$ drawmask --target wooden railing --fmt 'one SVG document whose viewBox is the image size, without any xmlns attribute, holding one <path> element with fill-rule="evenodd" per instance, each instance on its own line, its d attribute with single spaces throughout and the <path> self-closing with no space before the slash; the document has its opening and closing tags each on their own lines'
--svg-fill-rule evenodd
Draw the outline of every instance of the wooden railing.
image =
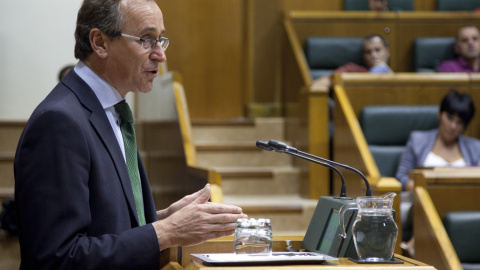
<svg viewBox="0 0 480 270">
<path fill-rule="evenodd" d="M 173 83 L 174 91 L 175 101 L 180 128 L 186 162 L 190 176 L 206 179 L 211 186 L 211 202 L 223 202 L 223 194 L 221 186 L 221 175 L 213 169 L 199 167 L 196 152 L 196 148 L 193 140 L 192 127 L 189 114 L 187 102 L 183 86 L 180 82 L 176 81 Z"/>
<path fill-rule="evenodd" d="M 414 215 L 413 219 L 415 243 L 415 257 L 420 260 L 431 264 L 440 270 L 461 270 L 462 266 L 442 223 L 442 218 L 446 213 L 456 211 L 480 211 L 480 198 L 478 195 L 480 191 L 480 168 L 437 168 L 428 170 L 415 170 L 410 173 L 411 178 L 415 181 Z"/>
<path fill-rule="evenodd" d="M 154 90 L 147 95 L 137 96 L 138 118 L 136 129 L 139 129 L 139 146 L 145 165 L 157 208 L 167 207 L 184 196 L 192 193 L 202 188 L 205 184 L 210 183 L 211 187 L 211 201 L 218 202 L 223 202 L 223 196 L 221 186 L 221 176 L 215 170 L 198 166 L 195 146 L 193 140 L 188 106 L 180 76 L 175 73 L 167 72 L 154 82 Z M 173 106 L 164 112 L 158 110 L 157 114 L 164 114 L 161 116 L 149 111 L 142 111 L 142 108 L 160 109 L 161 106 Z"/>
</svg>

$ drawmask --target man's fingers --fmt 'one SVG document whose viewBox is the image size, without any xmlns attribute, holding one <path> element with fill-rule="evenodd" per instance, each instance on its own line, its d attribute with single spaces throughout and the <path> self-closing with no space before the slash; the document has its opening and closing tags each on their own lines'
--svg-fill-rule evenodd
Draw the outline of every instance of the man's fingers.
<svg viewBox="0 0 480 270">
<path fill-rule="evenodd" d="M 224 204 L 208 202 L 204 206 L 203 204 L 204 209 L 204 213 L 205 212 L 212 214 L 226 213 L 237 214 L 242 214 L 243 212 L 241 208 L 237 206 Z"/>
<path fill-rule="evenodd" d="M 198 204 L 203 204 L 207 203 L 210 197 L 210 186 L 208 183 L 203 189 L 193 194 L 199 196 L 192 202 Z"/>
<path fill-rule="evenodd" d="M 237 220 L 241 218 L 246 218 L 246 215 L 242 214 L 238 215 L 230 214 L 215 214 L 209 216 L 208 219 L 205 219 L 206 223 L 213 224 L 236 224 Z"/>
</svg>

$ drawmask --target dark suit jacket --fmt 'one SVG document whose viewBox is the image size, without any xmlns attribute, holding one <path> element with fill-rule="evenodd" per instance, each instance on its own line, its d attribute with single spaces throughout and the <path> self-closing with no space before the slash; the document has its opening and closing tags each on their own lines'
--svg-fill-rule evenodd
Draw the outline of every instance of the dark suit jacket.
<svg viewBox="0 0 480 270">
<path fill-rule="evenodd" d="M 19 219 L 19 237 L 21 248 L 21 269 L 159 269 L 159 246 L 153 226 L 148 224 L 139 228 L 134 203 L 134 199 L 126 165 L 118 143 L 103 108 L 92 90 L 73 70 L 61 81 L 35 110 L 27 123 L 19 142 L 15 158 L 15 197 Z M 155 221 L 157 217 L 151 192 L 141 159 L 138 156 L 146 219 L 147 223 Z"/>
</svg>

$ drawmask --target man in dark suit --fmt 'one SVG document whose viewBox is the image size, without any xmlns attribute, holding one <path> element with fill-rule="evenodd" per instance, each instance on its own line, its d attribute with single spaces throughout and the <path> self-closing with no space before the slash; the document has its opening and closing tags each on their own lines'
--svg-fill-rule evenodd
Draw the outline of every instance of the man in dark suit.
<svg viewBox="0 0 480 270">
<path fill-rule="evenodd" d="M 210 189 L 209 185 L 194 194 L 187 196 L 163 210 L 156 211 L 143 165 L 137 151 L 133 155 L 138 161 L 133 172 L 140 180 L 137 186 L 132 180 L 130 168 L 125 165 L 129 158 L 122 126 L 124 119 L 119 114 L 116 104 L 123 101 L 128 92 L 148 92 L 152 90 L 152 82 L 157 75 L 159 63 L 166 61 L 165 51 L 169 41 L 163 37 L 165 30 L 161 11 L 153 0 L 85 0 L 79 11 L 77 21 L 75 55 L 79 60 L 75 68 L 61 81 L 35 110 L 29 120 L 20 139 L 15 158 L 15 197 L 19 219 L 19 237 L 21 248 L 21 269 L 159 269 L 159 258 L 161 250 L 173 246 L 197 244 L 210 239 L 233 234 L 237 218 L 245 218 L 240 208 L 228 205 L 209 203 Z M 140 192 L 135 193 L 131 188 L 137 188 Z"/>
</svg>

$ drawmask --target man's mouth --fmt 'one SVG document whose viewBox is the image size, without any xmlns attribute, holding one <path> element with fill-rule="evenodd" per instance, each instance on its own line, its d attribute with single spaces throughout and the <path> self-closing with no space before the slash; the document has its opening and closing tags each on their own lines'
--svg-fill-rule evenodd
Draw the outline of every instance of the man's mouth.
<svg viewBox="0 0 480 270">
<path fill-rule="evenodd" d="M 152 74 L 154 76 L 156 76 L 158 74 L 158 70 L 152 70 L 148 71 L 145 72 Z"/>
</svg>

